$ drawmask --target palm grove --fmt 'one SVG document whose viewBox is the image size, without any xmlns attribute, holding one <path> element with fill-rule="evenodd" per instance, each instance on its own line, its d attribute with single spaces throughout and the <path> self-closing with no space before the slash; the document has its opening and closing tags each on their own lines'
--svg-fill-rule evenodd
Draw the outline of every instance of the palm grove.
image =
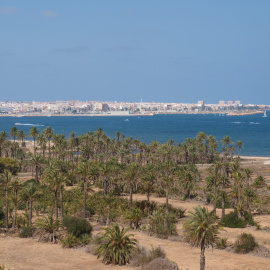
<svg viewBox="0 0 270 270">
<path fill-rule="evenodd" d="M 0 134 L 0 163 L 1 205 L 0 222 L 2 228 L 23 231 L 30 231 L 31 236 L 36 227 L 43 232 L 39 237 L 53 241 L 62 241 L 63 245 L 72 246 L 88 242 L 87 231 L 90 235 L 91 229 L 77 235 L 68 228 L 68 232 L 60 233 L 62 228 L 68 227 L 67 219 L 78 217 L 82 219 L 93 220 L 107 226 L 114 222 L 112 229 L 107 229 L 107 234 L 113 230 L 119 236 L 121 232 L 116 222 L 122 225 L 144 230 L 158 237 L 167 237 L 176 233 L 176 222 L 185 215 L 185 210 L 172 207 L 169 203 L 171 197 L 193 200 L 202 199 L 213 205 L 213 213 L 204 208 L 196 208 L 194 213 L 190 214 L 185 226 L 185 231 L 192 244 L 201 245 L 202 254 L 201 261 L 201 269 L 204 269 L 204 248 L 215 243 L 218 230 L 216 208 L 222 208 L 222 218 L 225 218 L 225 208 L 229 206 L 234 208 L 239 220 L 244 220 L 246 212 L 251 212 L 253 203 L 257 196 L 257 189 L 264 185 L 264 180 L 261 176 L 252 181 L 252 170 L 241 168 L 237 155 L 242 146 L 241 140 L 235 143 L 226 135 L 219 143 L 212 134 L 208 136 L 203 132 L 199 132 L 196 137 L 177 144 L 172 139 L 163 144 L 153 140 L 149 145 L 143 142 L 116 132 L 115 138 L 109 138 L 101 128 L 78 136 L 73 131 L 67 139 L 63 134 L 55 134 L 52 128 L 48 127 L 41 131 L 36 127 L 31 128 L 28 136 L 32 138 L 33 147 L 26 147 L 26 133 L 13 127 L 8 135 L 4 130 Z M 210 236 L 206 239 L 194 238 L 194 231 L 192 219 L 205 218 L 209 224 Z M 121 258 L 109 257 L 113 263 L 124 264 L 129 261 L 131 249 L 135 246 L 136 241 L 131 240 L 129 250 Z M 158 204 L 150 200 L 153 194 L 160 197 L 166 197 L 166 204 Z M 201 176 L 198 164 L 210 164 L 205 177 Z M 145 194 L 145 201 L 134 201 L 132 195 L 136 193 Z M 95 250 L 99 256 L 104 255 L 108 260 L 108 254 L 100 246 Z M 20 180 L 18 175 L 29 175 L 28 180 Z"/>
</svg>

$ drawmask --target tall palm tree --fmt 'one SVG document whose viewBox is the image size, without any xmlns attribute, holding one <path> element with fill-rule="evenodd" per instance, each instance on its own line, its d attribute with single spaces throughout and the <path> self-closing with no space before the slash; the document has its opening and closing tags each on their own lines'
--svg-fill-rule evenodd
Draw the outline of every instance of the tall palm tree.
<svg viewBox="0 0 270 270">
<path fill-rule="evenodd" d="M 130 209 L 132 209 L 132 205 L 133 201 L 132 197 L 133 193 L 133 188 L 136 183 L 137 179 L 138 180 L 140 173 L 140 168 L 138 164 L 136 163 L 132 163 L 126 167 L 126 171 L 124 173 L 124 178 L 126 183 L 129 187 L 130 201 Z"/>
<path fill-rule="evenodd" d="M 217 235 L 221 227 L 217 222 L 217 216 L 212 212 L 208 212 L 207 208 L 199 206 L 194 208 L 195 212 L 189 212 L 189 216 L 184 222 L 184 233 L 190 241 L 193 246 L 200 247 L 201 251 L 200 260 L 200 270 L 205 270 L 205 248 L 211 246 L 215 243 L 217 239 Z"/>
<path fill-rule="evenodd" d="M 242 185 L 244 178 L 244 176 L 242 172 L 238 171 L 234 173 L 233 176 L 236 182 L 237 186 L 237 193 L 238 205 L 237 209 L 238 213 L 238 217 L 241 218 L 242 205 L 241 198 L 241 193 Z"/>
<path fill-rule="evenodd" d="M 34 141 L 34 152 L 36 152 L 36 148 L 35 143 L 36 143 L 36 139 L 39 133 L 39 131 L 37 127 L 31 127 L 30 131 L 29 132 L 30 137 L 32 137 Z"/>
<path fill-rule="evenodd" d="M 14 229 L 16 227 L 17 219 L 17 209 L 19 201 L 18 192 L 21 187 L 21 183 L 19 179 L 17 178 L 13 178 L 13 180 L 11 182 L 11 188 L 13 192 L 12 200 L 14 208 L 13 211 L 13 219 L 12 228 Z"/>
<path fill-rule="evenodd" d="M 13 178 L 13 177 L 10 171 L 4 169 L 3 173 L 0 177 L 0 182 L 3 187 L 4 187 L 5 193 L 5 212 L 6 226 L 7 231 L 9 227 L 8 223 L 9 211 L 9 191 L 11 182 Z"/>
<path fill-rule="evenodd" d="M 50 144 L 52 137 L 53 139 L 54 132 L 52 128 L 48 126 L 49 127 L 46 127 L 43 131 L 43 133 L 48 140 L 49 148 L 49 157 L 51 154 L 51 149 Z"/>
<path fill-rule="evenodd" d="M 76 174 L 82 177 L 84 186 L 84 194 L 83 209 L 83 213 L 85 219 L 86 217 L 86 210 L 87 192 L 87 183 L 89 179 L 89 170 L 90 168 L 89 163 L 85 162 L 83 162 L 79 164 L 76 170 Z"/>
<path fill-rule="evenodd" d="M 5 142 L 8 136 L 6 132 L 5 131 L 1 131 L 0 134 L 0 157 L 2 157 L 2 150 Z"/>
<path fill-rule="evenodd" d="M 22 147 L 25 146 L 24 140 L 26 139 L 26 136 L 23 130 L 18 130 L 17 135 L 17 136 L 21 141 L 21 145 Z"/>
<path fill-rule="evenodd" d="M 36 198 L 38 194 L 38 191 L 37 184 L 32 182 L 29 182 L 21 191 L 21 196 L 23 200 L 29 203 L 29 224 L 28 222 L 29 228 L 32 224 L 32 220 L 33 206 L 33 202 Z"/>
<path fill-rule="evenodd" d="M 55 218 L 58 219 L 58 193 L 61 188 L 65 183 L 65 178 L 63 174 L 59 169 L 55 168 L 50 168 L 45 171 L 44 178 L 50 189 L 54 192 L 55 208 Z M 62 220 L 63 218 L 63 210 L 62 208 L 61 215 Z M 63 207 L 63 203 L 61 200 L 61 204 Z"/>
<path fill-rule="evenodd" d="M 15 143 L 16 138 L 18 134 L 18 130 L 15 126 L 11 128 L 10 132 L 10 136 L 13 137 L 14 143 Z"/>
</svg>

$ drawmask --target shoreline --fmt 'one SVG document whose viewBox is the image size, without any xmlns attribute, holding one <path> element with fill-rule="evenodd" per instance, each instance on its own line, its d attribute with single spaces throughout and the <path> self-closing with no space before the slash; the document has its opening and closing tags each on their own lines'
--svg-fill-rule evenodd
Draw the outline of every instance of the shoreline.
<svg viewBox="0 0 270 270">
<path fill-rule="evenodd" d="M 165 115 L 193 115 L 220 114 L 228 116 L 240 116 L 251 115 L 262 114 L 265 112 L 261 111 L 248 111 L 246 112 L 152 112 L 140 114 L 125 114 L 113 113 L 89 114 L 50 114 L 46 115 L 36 114 L 0 114 L 0 117 L 14 117 L 18 118 L 29 117 L 57 117 L 57 116 L 61 117 L 82 116 L 88 117 L 107 116 L 118 116 L 122 117 L 133 116 L 144 116 Z"/>
</svg>

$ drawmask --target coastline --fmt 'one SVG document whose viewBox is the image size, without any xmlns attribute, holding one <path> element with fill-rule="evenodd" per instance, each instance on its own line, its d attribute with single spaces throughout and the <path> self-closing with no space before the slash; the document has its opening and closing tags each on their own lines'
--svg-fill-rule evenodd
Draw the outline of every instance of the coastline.
<svg viewBox="0 0 270 270">
<path fill-rule="evenodd" d="M 221 114 L 229 116 L 241 116 L 250 115 L 263 114 L 263 111 L 248 111 L 246 112 L 155 112 L 145 113 L 139 114 L 141 113 L 131 114 L 126 113 L 128 114 L 122 113 L 124 114 L 114 113 L 110 113 L 90 114 L 47 114 L 49 115 L 41 114 L 22 114 L 24 115 L 18 114 L 0 114 L 0 117 L 15 117 L 19 118 L 24 117 L 55 117 L 59 116 L 60 117 L 81 116 L 89 117 L 106 116 L 136 116 L 144 116 L 165 115 L 196 115 L 217 114 Z"/>
</svg>

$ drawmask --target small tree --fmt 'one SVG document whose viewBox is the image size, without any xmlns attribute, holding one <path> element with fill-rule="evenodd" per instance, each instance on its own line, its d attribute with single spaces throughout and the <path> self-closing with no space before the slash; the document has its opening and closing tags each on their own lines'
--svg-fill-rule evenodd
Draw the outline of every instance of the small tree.
<svg viewBox="0 0 270 270">
<path fill-rule="evenodd" d="M 102 257 L 104 263 L 110 263 L 115 264 L 124 265 L 130 261 L 131 255 L 132 250 L 134 249 L 137 241 L 134 237 L 133 239 L 134 234 L 127 234 L 128 228 L 124 228 L 120 229 L 118 224 L 116 223 L 111 227 L 105 228 L 105 233 L 97 239 L 97 247 L 95 252 L 98 256 L 98 258 Z"/>
<path fill-rule="evenodd" d="M 193 245 L 201 248 L 200 263 L 200 270 L 205 270 L 205 248 L 211 246 L 213 247 L 214 244 L 217 240 L 217 235 L 219 231 L 220 227 L 217 222 L 217 216 L 212 212 L 208 212 L 208 209 L 205 207 L 198 206 L 194 208 L 195 212 L 189 212 L 189 216 L 184 222 L 184 232 L 187 237 Z"/>
</svg>

